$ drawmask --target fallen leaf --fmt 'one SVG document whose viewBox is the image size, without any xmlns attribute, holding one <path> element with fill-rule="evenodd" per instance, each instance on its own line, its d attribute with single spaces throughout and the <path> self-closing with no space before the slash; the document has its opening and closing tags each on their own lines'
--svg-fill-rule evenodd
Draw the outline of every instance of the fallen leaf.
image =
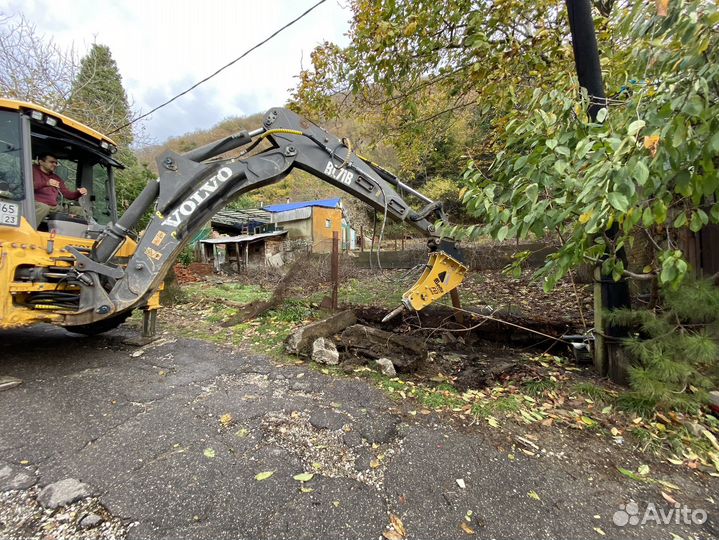
<svg viewBox="0 0 719 540">
<path fill-rule="evenodd" d="M 393 530 L 383 531 L 383 536 L 388 540 L 401 540 L 404 538 L 403 537 Z"/>
<path fill-rule="evenodd" d="M 307 482 L 311 480 L 313 478 L 314 474 L 310 473 L 302 473 L 294 476 L 293 477 L 294 480 L 301 482 Z"/>
<path fill-rule="evenodd" d="M 676 500 L 674 498 L 663 491 L 661 491 L 661 494 L 664 499 L 668 502 L 673 505 L 677 505 L 678 504 Z"/>
<path fill-rule="evenodd" d="M 223 427 L 227 428 L 231 426 L 234 422 L 234 419 L 232 415 L 228 413 L 226 413 L 221 416 L 219 420 Z"/>
<path fill-rule="evenodd" d="M 266 471 L 264 472 L 258 473 L 255 477 L 256 480 L 259 481 L 265 480 L 269 478 L 273 475 L 275 471 Z"/>
<path fill-rule="evenodd" d="M 538 501 L 541 500 L 539 495 L 535 492 L 537 491 L 531 490 L 533 491 L 528 492 L 528 496 L 533 499 Z"/>
<path fill-rule="evenodd" d="M 341 503 L 339 502 L 341 501 L 336 500 L 334 501 L 332 501 L 333 506 L 337 508 L 338 507 L 339 507 Z"/>
<path fill-rule="evenodd" d="M 475 535 L 475 531 L 464 521 L 460 523 L 460 527 L 466 534 L 471 535 Z"/>
<path fill-rule="evenodd" d="M 239 437 L 240 438 L 244 438 L 248 436 L 250 431 L 245 428 L 242 428 L 235 432 L 235 436 Z"/>
<path fill-rule="evenodd" d="M 406 530 L 400 518 L 394 514 L 390 514 L 390 522 L 392 526 L 398 534 L 402 537 L 406 537 Z"/>
<path fill-rule="evenodd" d="M 643 464 L 638 467 L 638 474 L 642 476 L 646 476 L 649 474 L 650 470 L 649 466 L 645 464 Z"/>
<path fill-rule="evenodd" d="M 374 458 L 370 460 L 370 468 L 374 469 L 379 468 L 381 464 L 380 460 Z"/>
<path fill-rule="evenodd" d="M 206 448 L 203 453 L 205 457 L 210 458 L 214 458 L 216 455 L 215 450 L 212 448 Z"/>
<path fill-rule="evenodd" d="M 679 491 L 680 491 L 680 487 L 670 482 L 663 480 L 655 480 L 655 482 L 666 488 L 670 490 Z"/>
<path fill-rule="evenodd" d="M 314 491 L 314 489 L 313 488 L 309 488 L 301 487 L 300 490 L 300 492 L 305 493 L 309 493 Z"/>
<path fill-rule="evenodd" d="M 492 427 L 494 428 L 498 428 L 499 426 L 499 424 L 496 418 L 492 416 L 488 416 L 487 419 L 488 424 Z"/>
<path fill-rule="evenodd" d="M 605 536 L 606 534 L 602 529 L 598 527 L 594 527 L 594 530 L 599 534 L 602 536 Z"/>
<path fill-rule="evenodd" d="M 466 487 L 465 481 L 462 479 L 460 478 L 455 480 L 458 486 L 462 489 L 465 489 Z"/>
</svg>

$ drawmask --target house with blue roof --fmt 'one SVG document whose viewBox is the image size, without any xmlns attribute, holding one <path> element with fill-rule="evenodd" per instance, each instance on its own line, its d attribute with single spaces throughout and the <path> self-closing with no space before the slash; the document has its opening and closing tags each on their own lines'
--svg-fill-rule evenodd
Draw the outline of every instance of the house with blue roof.
<svg viewBox="0 0 719 540">
<path fill-rule="evenodd" d="M 294 202 L 264 206 L 258 209 L 233 211 L 229 210 L 218 212 L 212 220 L 212 228 L 223 234 L 232 235 L 248 235 L 265 234 L 275 231 L 286 231 L 286 239 L 292 241 L 304 241 L 314 253 L 326 253 L 331 251 L 333 232 L 338 232 L 342 250 L 355 249 L 357 241 L 356 234 L 343 210 L 341 198 Z"/>
</svg>

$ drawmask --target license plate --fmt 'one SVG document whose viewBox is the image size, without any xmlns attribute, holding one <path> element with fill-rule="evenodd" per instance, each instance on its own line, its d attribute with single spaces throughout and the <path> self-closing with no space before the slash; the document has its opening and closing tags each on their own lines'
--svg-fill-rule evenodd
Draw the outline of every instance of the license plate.
<svg viewBox="0 0 719 540">
<path fill-rule="evenodd" d="M 20 222 L 20 208 L 19 204 L 10 202 L 0 201 L 0 226 L 19 226 Z"/>
</svg>

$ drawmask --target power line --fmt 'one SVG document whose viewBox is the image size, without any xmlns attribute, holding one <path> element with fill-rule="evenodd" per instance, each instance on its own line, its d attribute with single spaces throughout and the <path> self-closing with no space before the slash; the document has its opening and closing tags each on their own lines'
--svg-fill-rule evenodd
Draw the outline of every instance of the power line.
<svg viewBox="0 0 719 540">
<path fill-rule="evenodd" d="M 150 115 L 165 106 L 169 104 L 203 84 L 240 60 L 272 39 L 280 33 L 300 20 L 327 0 L 320 0 L 300 15 L 277 30 L 269 36 L 246 51 L 239 56 L 210 75 L 196 83 L 184 91 L 176 95 L 167 101 L 159 105 L 148 112 L 119 127 L 107 135 L 111 135 Z"/>
</svg>

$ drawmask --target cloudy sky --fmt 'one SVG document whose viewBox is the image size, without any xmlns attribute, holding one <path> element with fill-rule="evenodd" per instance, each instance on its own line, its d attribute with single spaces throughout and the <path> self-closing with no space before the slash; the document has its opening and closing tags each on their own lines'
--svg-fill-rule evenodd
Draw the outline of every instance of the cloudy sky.
<svg viewBox="0 0 719 540">
<path fill-rule="evenodd" d="M 0 0 L 0 13 L 7 15 L 22 13 L 34 24 L 39 32 L 64 47 L 73 47 L 80 56 L 95 42 L 109 46 L 123 78 L 123 84 L 136 111 L 146 112 L 196 83 L 239 56 L 315 4 L 316 0 Z M 302 67 L 310 67 L 310 51 L 325 40 L 345 45 L 351 12 L 341 0 L 327 0 L 309 14 L 264 45 L 192 92 L 153 114 L 144 123 L 144 137 L 151 142 L 161 142 L 169 137 L 212 126 L 227 117 L 253 114 L 285 103 L 296 84 L 296 76 Z"/>
</svg>

